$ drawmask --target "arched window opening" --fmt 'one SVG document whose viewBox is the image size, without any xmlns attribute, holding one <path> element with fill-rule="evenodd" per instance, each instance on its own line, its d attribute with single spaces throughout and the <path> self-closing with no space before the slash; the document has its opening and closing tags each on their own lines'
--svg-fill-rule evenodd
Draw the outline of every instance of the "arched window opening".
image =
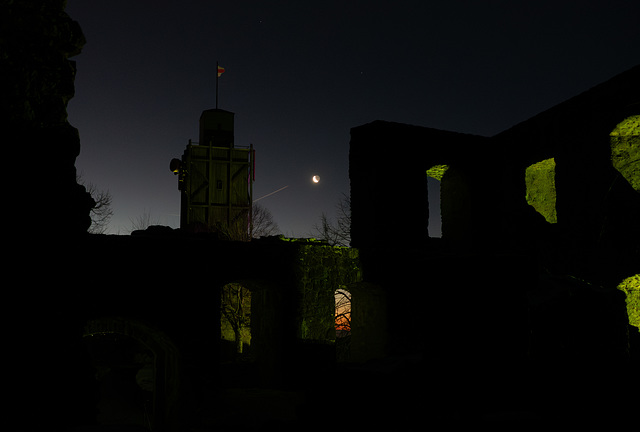
<svg viewBox="0 0 640 432">
<path fill-rule="evenodd" d="M 153 422 L 155 379 L 155 354 L 147 347 L 133 338 L 123 334 L 111 333 L 97 333 L 84 336 L 84 341 L 90 354 L 93 366 L 96 372 L 96 377 L 99 393 L 97 403 L 96 419 L 99 425 L 135 425 L 145 428 L 150 428 Z"/>
<path fill-rule="evenodd" d="M 623 280 L 616 288 L 626 293 L 626 302 L 629 324 L 636 327 L 637 327 L 640 332 L 640 273 Z"/>
<path fill-rule="evenodd" d="M 351 293 L 343 287 L 335 291 L 335 320 L 336 342 L 336 361 L 340 362 L 349 361 L 351 357 L 351 301 L 352 297 Z"/>
<path fill-rule="evenodd" d="M 629 117 L 622 122 L 618 124 L 610 134 L 611 156 L 613 167 L 620 172 L 622 176 L 626 179 L 637 192 L 640 192 L 640 115 L 637 115 Z"/>
<path fill-rule="evenodd" d="M 146 430 L 156 430 L 175 421 L 175 410 L 179 395 L 178 390 L 180 377 L 179 357 L 177 349 L 166 335 L 157 329 L 138 321 L 122 317 L 103 317 L 86 322 L 83 331 L 83 341 L 86 346 L 96 373 L 96 382 L 99 386 L 96 403 L 98 423 L 102 425 L 116 426 L 121 425 L 137 426 Z"/>
<path fill-rule="evenodd" d="M 351 335 L 351 293 L 345 289 L 342 288 L 335 291 L 334 295 L 335 297 L 335 318 L 336 338 L 343 338 Z"/>
<path fill-rule="evenodd" d="M 237 355 L 242 355 L 246 353 L 251 344 L 251 293 L 249 289 L 239 283 L 230 283 L 223 286 L 221 293 L 221 336 L 222 340 L 234 343 L 234 350 Z"/>
<path fill-rule="evenodd" d="M 531 165 L 525 170 L 526 198 L 526 202 L 530 205 L 550 223 L 557 223 L 556 204 L 555 167 L 555 158 L 550 158 Z"/>
<path fill-rule="evenodd" d="M 442 178 L 449 167 L 448 165 L 435 165 L 426 171 L 427 177 L 427 184 L 429 208 L 429 214 L 428 227 L 429 237 L 434 238 L 438 238 L 442 237 L 441 197 L 441 182 Z"/>
</svg>

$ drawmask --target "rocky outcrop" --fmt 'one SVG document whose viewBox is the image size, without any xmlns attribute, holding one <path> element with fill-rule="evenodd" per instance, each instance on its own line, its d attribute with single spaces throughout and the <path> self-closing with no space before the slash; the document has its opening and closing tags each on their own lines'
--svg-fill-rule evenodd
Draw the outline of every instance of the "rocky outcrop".
<svg viewBox="0 0 640 432">
<path fill-rule="evenodd" d="M 66 1 L 20 1 L 4 0 L 0 6 L 1 35 L 0 40 L 0 116 L 2 123 L 1 140 L 5 158 L 5 168 L 9 169 L 13 226 L 22 231 L 65 234 L 85 233 L 91 223 L 89 213 L 94 203 L 83 186 L 78 185 L 76 178 L 75 160 L 80 150 L 79 132 L 67 120 L 67 103 L 74 96 L 75 62 L 68 59 L 78 54 L 86 42 L 80 26 L 65 13 Z"/>
</svg>

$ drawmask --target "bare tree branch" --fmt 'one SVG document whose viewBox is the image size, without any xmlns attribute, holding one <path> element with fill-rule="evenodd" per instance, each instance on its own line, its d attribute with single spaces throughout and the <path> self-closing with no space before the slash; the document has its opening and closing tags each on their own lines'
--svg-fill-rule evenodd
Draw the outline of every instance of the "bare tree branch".
<svg viewBox="0 0 640 432">
<path fill-rule="evenodd" d="M 335 222 L 324 213 L 320 217 L 320 224 L 315 224 L 313 228 L 313 234 L 323 240 L 327 241 L 330 245 L 339 246 L 350 246 L 350 240 L 351 215 L 350 208 L 350 197 L 344 194 L 343 197 L 336 206 L 336 217 Z"/>
<path fill-rule="evenodd" d="M 151 213 L 145 209 L 142 214 L 134 219 L 130 219 L 131 225 L 131 232 L 141 230 L 145 230 L 149 227 L 153 225 L 159 225 L 160 223 L 158 219 L 152 219 Z"/>
<path fill-rule="evenodd" d="M 243 334 L 243 330 L 250 327 L 250 312 L 251 294 L 249 290 L 243 286 L 237 283 L 229 283 L 222 288 L 221 297 L 221 311 L 222 327 L 226 324 L 230 326 L 234 333 L 236 345 L 236 350 L 238 354 L 242 354 L 243 350 Z"/>
<path fill-rule="evenodd" d="M 351 315 L 351 294 L 347 291 L 343 289 L 339 289 L 334 292 L 335 300 L 335 325 L 337 333 L 340 331 L 350 335 L 351 327 L 350 317 Z"/>
<path fill-rule="evenodd" d="M 252 227 L 253 231 L 252 234 L 253 238 L 258 238 L 262 236 L 271 236 L 279 234 L 280 230 L 271 213 L 268 209 L 259 204 L 254 203 L 252 207 Z"/>
<path fill-rule="evenodd" d="M 99 190 L 93 183 L 84 183 L 84 182 L 80 174 L 76 176 L 77 183 L 82 184 L 95 202 L 95 206 L 90 210 L 91 224 L 88 230 L 89 233 L 98 234 L 103 234 L 107 231 L 109 222 L 113 215 L 113 211 L 111 207 L 112 203 L 112 196 L 108 190 Z"/>
</svg>

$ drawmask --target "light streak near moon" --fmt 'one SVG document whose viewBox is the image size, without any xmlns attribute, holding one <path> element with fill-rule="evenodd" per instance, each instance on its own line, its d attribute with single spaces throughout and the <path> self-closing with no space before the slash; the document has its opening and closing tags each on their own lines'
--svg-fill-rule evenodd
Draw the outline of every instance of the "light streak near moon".
<svg viewBox="0 0 640 432">
<path fill-rule="evenodd" d="M 289 185 L 288 185 L 281 188 L 269 193 L 258 198 L 253 200 L 254 203 L 264 198 L 268 197 L 289 187 Z"/>
</svg>

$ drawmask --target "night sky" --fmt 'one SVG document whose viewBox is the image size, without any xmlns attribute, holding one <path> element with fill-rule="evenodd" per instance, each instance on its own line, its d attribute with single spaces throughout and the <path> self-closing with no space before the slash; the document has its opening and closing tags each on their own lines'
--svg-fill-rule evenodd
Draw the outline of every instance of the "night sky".
<svg viewBox="0 0 640 432">
<path fill-rule="evenodd" d="M 69 122 L 80 130 L 82 149 L 76 165 L 84 181 L 112 194 L 114 214 L 109 233 L 128 234 L 134 220 L 147 213 L 153 222 L 178 228 L 180 200 L 176 177 L 169 170 L 170 159 L 181 156 L 190 138 L 197 142 L 200 112 L 215 107 L 215 61 L 226 69 L 219 82 L 219 108 L 235 112 L 235 145 L 254 145 L 256 152 L 255 199 L 288 185 L 286 189 L 259 201 L 273 213 L 283 235 L 309 237 L 323 212 L 333 216 L 337 202 L 349 192 L 348 159 L 350 128 L 376 120 L 394 121 L 490 137 L 630 68 L 640 62 L 639 0 L 536 0 L 472 1 L 450 0 L 337 1 L 97 0 L 68 0 L 67 13 L 80 24 L 88 41 L 77 61 L 76 94 L 68 106 Z M 322 176 L 319 185 L 311 182 L 313 174 Z"/>
</svg>

